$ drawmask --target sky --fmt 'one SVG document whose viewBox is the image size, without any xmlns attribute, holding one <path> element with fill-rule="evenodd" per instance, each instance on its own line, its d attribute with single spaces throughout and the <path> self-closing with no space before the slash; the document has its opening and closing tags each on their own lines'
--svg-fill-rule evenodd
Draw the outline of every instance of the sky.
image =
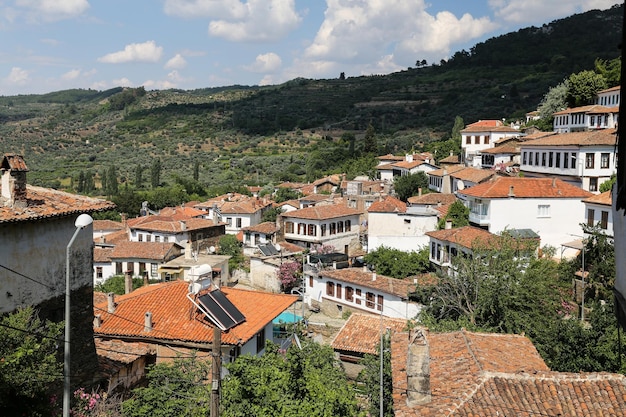
<svg viewBox="0 0 626 417">
<path fill-rule="evenodd" d="M 555 20 L 593 9 L 607 9 L 620 1 L 614 0 L 432 0 L 428 2 L 421 0 L 0 0 L 0 95 L 39 94 L 74 88 L 102 90 L 120 86 L 131 87 L 143 86 L 148 90 L 176 88 L 185 90 L 235 85 L 266 85 L 279 84 L 298 77 L 317 79 L 337 78 L 343 72 L 346 77 L 391 73 L 414 67 L 417 61 L 426 60 L 428 64 L 436 63 L 489 38 L 530 26 L 540 26 Z"/>
</svg>

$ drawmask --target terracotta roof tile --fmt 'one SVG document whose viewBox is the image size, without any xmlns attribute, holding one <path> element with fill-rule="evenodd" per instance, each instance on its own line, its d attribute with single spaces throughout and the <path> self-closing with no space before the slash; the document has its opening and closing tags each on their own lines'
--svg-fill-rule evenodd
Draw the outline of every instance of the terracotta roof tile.
<svg viewBox="0 0 626 417">
<path fill-rule="evenodd" d="M 379 156 L 375 157 L 380 160 L 391 161 L 400 161 L 405 160 L 405 156 L 398 156 L 391 154 L 386 154 L 388 155 Z"/>
<path fill-rule="evenodd" d="M 257 232 L 269 235 L 269 234 L 273 234 L 277 232 L 277 227 L 275 222 L 264 222 L 259 224 L 252 226 L 242 228 L 243 231 Z"/>
<path fill-rule="evenodd" d="M 26 190 L 27 205 L 23 208 L 0 206 L 0 223 L 7 222 L 15 222 L 28 221 L 46 218 L 62 217 L 82 213 L 91 213 L 109 210 L 115 208 L 115 204 L 108 201 L 41 187 L 27 185 Z"/>
<path fill-rule="evenodd" d="M 580 188 L 565 182 L 559 179 L 543 178 L 498 177 L 494 177 L 493 180 L 477 185 L 459 192 L 464 195 L 481 198 L 509 198 L 509 194 L 512 190 L 515 198 L 586 198 L 592 196 L 593 194 Z"/>
<path fill-rule="evenodd" d="M 94 260 L 93 258 L 94 263 L 110 263 L 111 261 L 111 255 L 113 251 L 113 247 L 106 247 L 94 246 L 94 252 L 93 250 L 94 256 Z"/>
<path fill-rule="evenodd" d="M 615 107 L 608 107 L 595 104 L 591 105 L 583 106 L 572 108 L 568 108 L 564 110 L 553 113 L 553 115 L 560 115 L 576 113 L 590 113 L 594 114 L 601 113 L 609 113 L 614 111 Z"/>
<path fill-rule="evenodd" d="M 450 155 L 440 160 L 439 161 L 440 164 L 456 164 L 460 163 L 460 159 L 459 155 Z"/>
<path fill-rule="evenodd" d="M 493 155 L 502 154 L 520 154 L 520 147 L 519 143 L 505 143 L 505 144 L 492 148 L 481 150 L 481 154 L 495 154 Z"/>
<path fill-rule="evenodd" d="M 385 293 L 395 295 L 403 298 L 407 298 L 408 294 L 414 291 L 416 286 L 411 279 L 398 279 L 376 274 L 376 280 L 373 279 L 374 275 L 373 272 L 365 271 L 361 268 L 348 268 L 344 269 L 325 269 L 320 271 L 320 275 L 324 277 L 360 285 L 364 287 L 375 289 Z"/>
<path fill-rule="evenodd" d="M 171 242 L 144 242 L 126 241 L 117 243 L 110 254 L 110 259 L 128 259 L 132 258 L 139 259 L 146 259 L 163 261 L 181 253 L 182 247 L 175 243 Z"/>
<path fill-rule="evenodd" d="M 496 175 L 494 171 L 486 169 L 480 169 L 471 167 L 467 167 L 460 170 L 454 172 L 450 174 L 451 177 L 465 181 L 473 182 L 477 184 L 487 180 L 495 176 Z"/>
<path fill-rule="evenodd" d="M 25 161 L 21 155 L 6 153 L 0 161 L 0 169 L 7 170 L 23 172 L 28 172 L 29 170 L 26 165 Z"/>
<path fill-rule="evenodd" d="M 376 354 L 378 346 L 380 342 L 381 320 L 381 315 L 369 315 L 357 313 L 352 313 L 335 337 L 331 344 L 333 349 L 364 354 Z M 382 317 L 382 332 L 389 328 L 393 333 L 407 329 L 407 320 Z"/>
<path fill-rule="evenodd" d="M 180 207 L 166 207 L 160 210 L 159 213 L 160 216 L 165 216 L 170 217 L 174 220 L 185 220 L 190 218 L 199 217 L 206 215 L 206 212 L 190 206 L 184 206 Z"/>
<path fill-rule="evenodd" d="M 432 176 L 442 176 L 446 174 L 451 174 L 462 170 L 466 168 L 462 165 L 452 165 L 454 166 L 449 166 L 445 168 L 442 168 L 431 171 L 428 172 L 427 175 Z"/>
<path fill-rule="evenodd" d="M 350 208 L 344 205 L 324 205 L 322 206 L 314 206 L 288 212 L 281 214 L 285 218 L 294 218 L 314 220 L 322 220 L 362 214 L 362 212 L 358 210 Z"/>
<path fill-rule="evenodd" d="M 125 229 L 117 231 L 105 235 L 98 238 L 94 239 L 95 242 L 100 243 L 112 244 L 112 245 L 116 244 L 120 242 L 124 242 L 129 241 L 127 232 Z"/>
<path fill-rule="evenodd" d="M 123 230 L 125 227 L 123 223 L 111 220 L 93 220 L 93 228 L 94 232 L 97 231 L 104 231 L 113 230 L 111 231 Z"/>
<path fill-rule="evenodd" d="M 169 216 L 153 215 L 149 215 L 127 220 L 128 227 L 132 229 L 170 233 L 179 233 L 186 230 L 189 231 L 198 230 L 215 227 L 220 227 L 211 220 L 199 218 L 188 218 L 177 220 Z"/>
<path fill-rule="evenodd" d="M 94 335 L 134 339 L 150 338 L 159 339 L 166 343 L 170 341 L 182 341 L 210 345 L 213 337 L 213 326 L 203 314 L 199 312 L 187 297 L 189 290 L 189 283 L 185 281 L 174 281 L 142 287 L 128 294 L 116 297 L 116 309 L 114 314 L 107 313 L 107 302 L 93 306 L 96 314 L 100 314 L 102 319 L 101 327 L 94 327 Z M 296 296 L 222 287 L 222 291 L 226 296 L 245 317 L 245 321 L 222 333 L 222 343 L 233 345 L 249 340 L 281 313 L 298 300 Z M 144 331 L 144 316 L 146 312 L 152 312 L 153 324 L 152 331 L 148 332 Z"/>
<path fill-rule="evenodd" d="M 612 206 L 612 192 L 610 191 L 606 191 L 606 192 L 596 195 L 594 195 L 583 200 L 583 202 L 597 204 L 601 205 Z"/>
<path fill-rule="evenodd" d="M 616 144 L 616 129 L 601 129 L 599 130 L 565 133 L 556 134 L 537 139 L 524 142 L 521 147 L 535 146 L 590 146 L 603 145 L 612 146 Z"/>
<path fill-rule="evenodd" d="M 440 193 L 432 192 L 418 196 L 409 197 L 408 202 L 413 205 L 431 205 L 446 204 L 450 204 L 456 201 L 457 199 L 456 195 L 451 193 Z"/>
<path fill-rule="evenodd" d="M 376 212 L 381 213 L 405 213 L 407 210 L 407 204 L 394 197 L 390 196 L 385 196 L 383 200 L 374 202 L 367 210 L 368 212 L 372 213 Z"/>
<path fill-rule="evenodd" d="M 453 243 L 466 248 L 471 249 L 477 245 L 489 245 L 496 244 L 496 242 L 499 238 L 498 236 L 478 227 L 470 226 L 464 226 L 458 228 L 446 229 L 431 231 L 424 233 L 428 236 L 441 241 Z"/>
</svg>

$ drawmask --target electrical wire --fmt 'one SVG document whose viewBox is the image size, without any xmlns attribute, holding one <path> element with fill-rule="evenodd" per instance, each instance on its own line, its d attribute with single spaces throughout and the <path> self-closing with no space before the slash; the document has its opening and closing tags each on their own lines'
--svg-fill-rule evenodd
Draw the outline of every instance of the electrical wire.
<svg viewBox="0 0 626 417">
<path fill-rule="evenodd" d="M 0 264 L 0 268 L 2 268 L 19 276 L 41 285 L 53 291 L 55 290 L 55 288 L 44 283 L 34 279 L 15 270 L 4 265 Z"/>
</svg>

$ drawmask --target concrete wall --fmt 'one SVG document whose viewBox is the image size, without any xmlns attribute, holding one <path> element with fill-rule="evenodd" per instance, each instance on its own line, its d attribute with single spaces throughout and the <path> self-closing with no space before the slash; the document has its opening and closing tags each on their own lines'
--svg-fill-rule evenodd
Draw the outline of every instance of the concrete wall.
<svg viewBox="0 0 626 417">
<path fill-rule="evenodd" d="M 436 215 L 430 216 L 414 216 L 396 213 L 380 213 L 372 212 L 368 214 L 368 252 L 375 251 L 378 247 L 383 246 L 404 251 L 417 251 L 424 246 L 428 246 L 429 240 L 425 233 L 436 230 L 438 220 Z"/>
<path fill-rule="evenodd" d="M 250 282 L 253 287 L 276 293 L 281 292 L 280 283 L 277 276 L 278 270 L 277 262 L 268 262 L 261 258 L 255 257 L 250 257 L 250 271 L 249 278 Z"/>
</svg>

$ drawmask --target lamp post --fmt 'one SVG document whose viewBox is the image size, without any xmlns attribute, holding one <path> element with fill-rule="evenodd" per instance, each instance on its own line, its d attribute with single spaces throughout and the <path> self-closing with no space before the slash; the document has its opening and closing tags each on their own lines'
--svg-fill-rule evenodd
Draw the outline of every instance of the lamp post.
<svg viewBox="0 0 626 417">
<path fill-rule="evenodd" d="M 66 280 L 65 303 L 65 325 L 64 348 L 64 381 L 63 404 L 63 417 L 69 417 L 70 405 L 70 395 L 71 391 L 70 378 L 70 302 L 71 295 L 70 274 L 70 249 L 80 231 L 92 223 L 94 218 L 87 214 L 82 214 L 77 217 L 75 224 L 76 229 L 66 248 Z"/>
</svg>

